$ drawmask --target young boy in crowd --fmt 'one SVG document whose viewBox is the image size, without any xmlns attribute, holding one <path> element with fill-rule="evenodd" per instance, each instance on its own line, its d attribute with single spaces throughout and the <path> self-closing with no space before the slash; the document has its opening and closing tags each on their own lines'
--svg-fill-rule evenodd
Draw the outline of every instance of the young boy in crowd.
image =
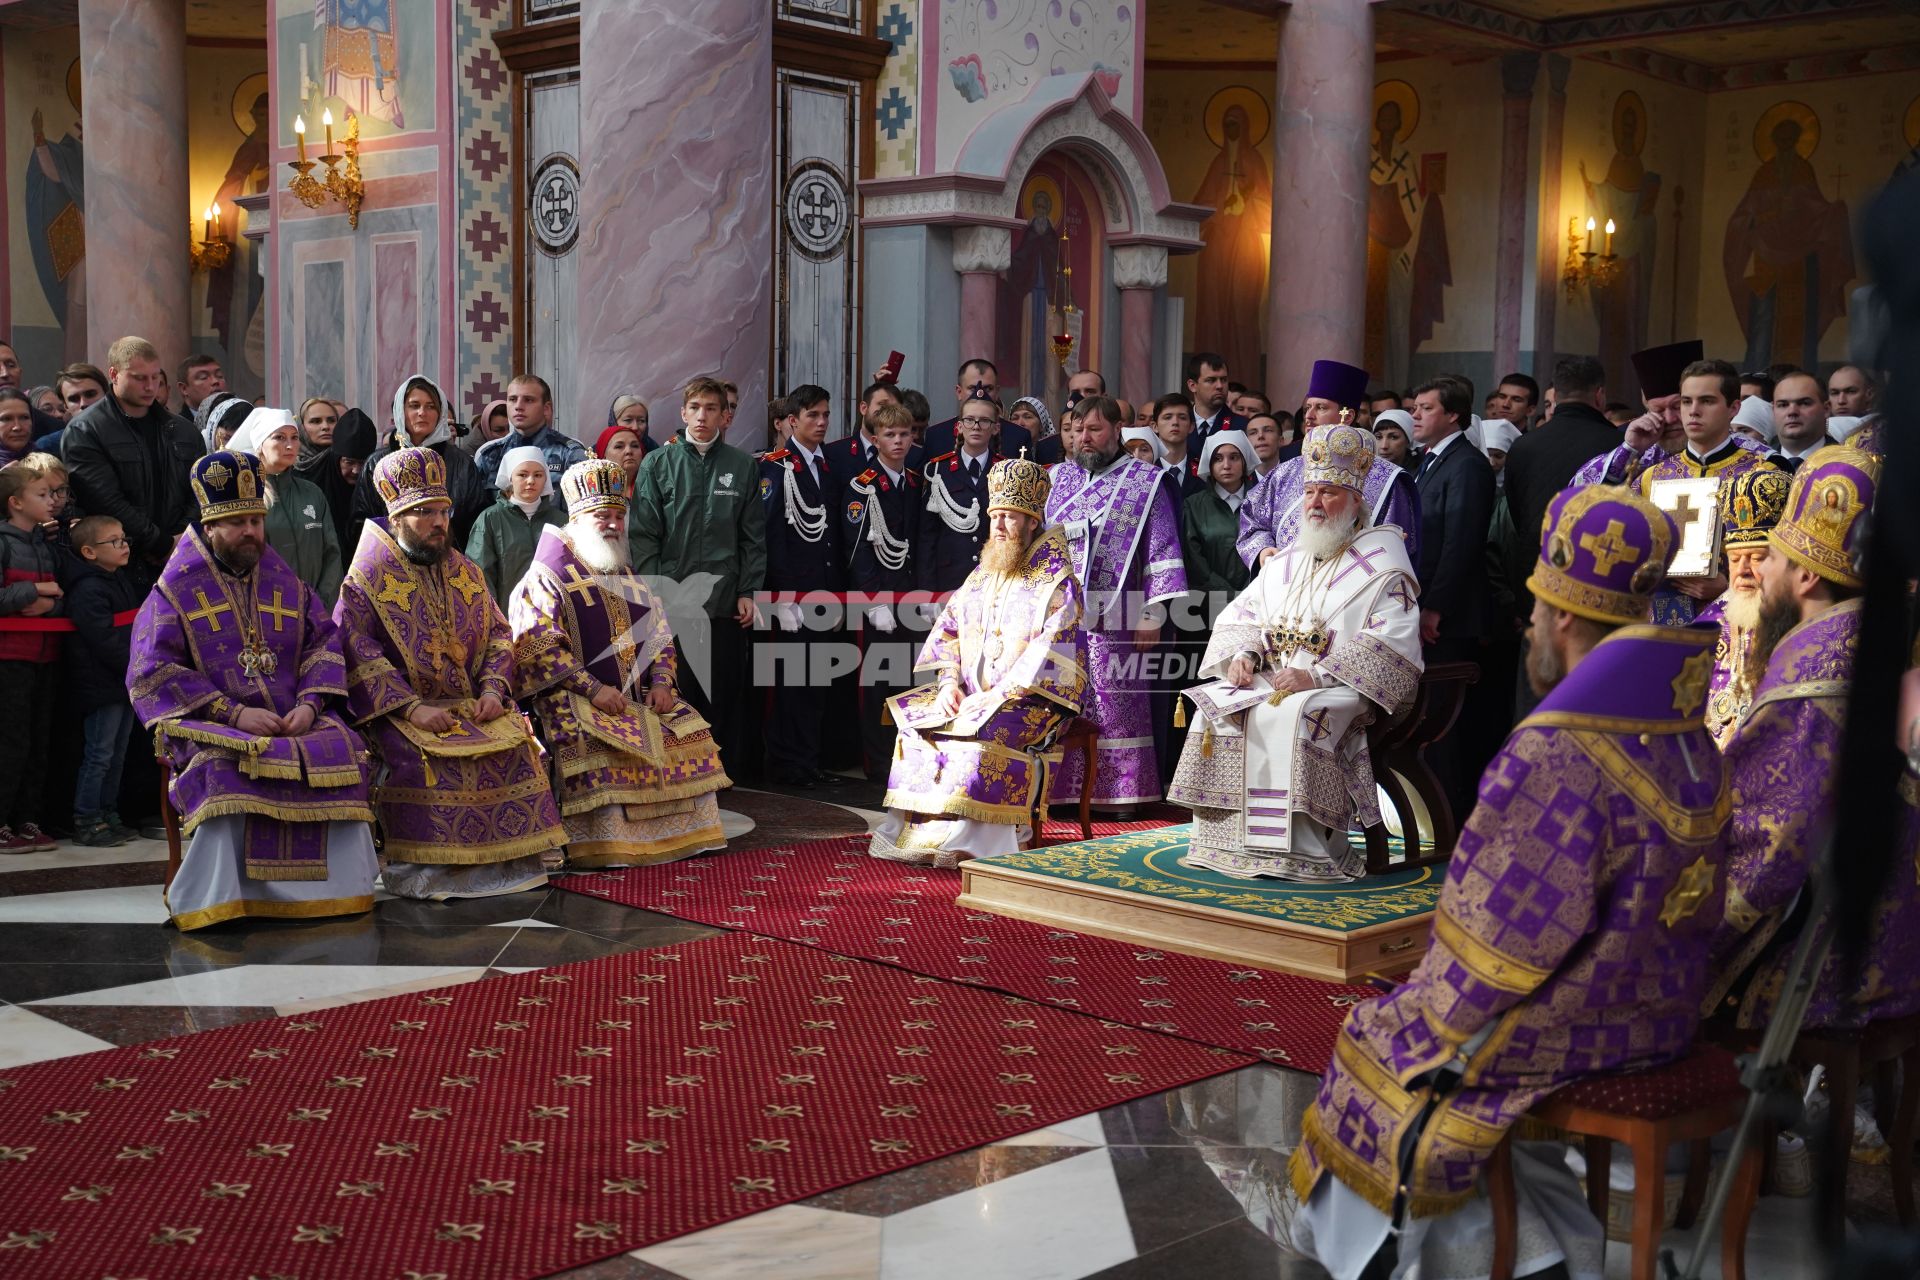
<svg viewBox="0 0 1920 1280">
<path fill-rule="evenodd" d="M 116 808 L 134 717 L 126 687 L 133 614 L 144 598 L 139 582 L 122 571 L 130 560 L 131 548 L 120 522 L 108 516 L 94 515 L 80 519 L 71 530 L 71 544 L 79 560 L 71 572 L 65 602 L 66 613 L 75 630 L 66 647 L 70 710 L 82 716 L 83 750 L 73 795 L 75 840 L 83 846 L 104 847 L 123 844 L 138 834 L 121 823 Z"/>
<path fill-rule="evenodd" d="M 51 503 L 51 517 L 42 527 L 48 538 L 58 547 L 66 546 L 72 517 L 68 473 L 60 457 L 46 452 L 33 452 L 20 459 L 19 465 L 47 481 Z"/>
<path fill-rule="evenodd" d="M 60 643 L 57 634 L 39 631 L 0 631 L 0 701 L 10 721 L 8 733 L 0 734 L 0 855 L 52 850 L 58 846 L 37 825 L 51 739 Z M 40 617 L 64 614 L 63 592 L 58 582 L 62 554 L 41 529 L 54 516 L 50 483 L 33 471 L 16 463 L 0 469 L 0 500 L 8 516 L 0 528 L 0 617 Z"/>
</svg>

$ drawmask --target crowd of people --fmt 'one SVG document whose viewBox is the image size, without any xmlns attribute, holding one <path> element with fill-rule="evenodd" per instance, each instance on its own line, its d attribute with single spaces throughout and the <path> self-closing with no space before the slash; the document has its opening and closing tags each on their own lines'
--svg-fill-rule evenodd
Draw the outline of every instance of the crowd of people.
<svg viewBox="0 0 1920 1280">
<path fill-rule="evenodd" d="M 1341 883 L 1366 874 L 1350 833 L 1381 820 L 1366 728 L 1405 711 L 1436 667 L 1476 672 L 1463 714 L 1427 752 L 1459 831 L 1425 960 L 1393 992 L 1354 1009 L 1294 1160 L 1294 1242 L 1344 1273 L 1381 1252 L 1455 1258 L 1486 1243 L 1479 1173 L 1517 1115 L 1570 1079 L 1678 1058 L 1703 1034 L 1748 1036 L 1771 1016 L 1813 851 L 1835 805 L 1833 763 L 1857 641 L 1865 540 L 1885 447 L 1874 370 L 1739 370 L 1686 341 L 1634 354 L 1639 409 L 1611 400 L 1598 360 L 1563 357 L 1545 388 L 1514 372 L 1483 397 L 1458 374 L 1384 391 L 1352 364 L 1322 359 L 1286 412 L 1207 351 L 1188 359 L 1183 388 L 1138 405 L 1111 396 L 1097 371 L 1074 371 L 1057 406 L 1030 394 L 1005 403 L 990 360 L 962 363 L 946 420 L 883 372 L 860 393 L 844 435 L 825 387 L 795 386 L 769 406 L 773 446 L 753 454 L 729 442 L 738 389 L 702 376 L 680 390 L 676 431 L 656 436 L 645 401 L 620 395 L 591 446 L 556 426 L 548 383 L 524 373 L 467 428 L 443 387 L 420 374 L 395 387 L 384 422 L 323 396 L 287 410 L 237 398 L 204 355 L 178 369 L 179 413 L 153 345 L 129 336 L 36 389 L 0 344 L 0 700 L 0 853 L 54 848 L 53 823 L 87 846 L 130 840 L 159 790 L 138 731 L 151 732 L 188 847 L 167 899 L 177 927 L 367 910 L 375 887 L 426 900 L 512 892 L 563 869 L 649 864 L 725 848 L 716 795 L 737 780 L 794 790 L 885 784 L 874 856 L 941 867 L 1022 848 L 1037 807 L 1081 796 L 1120 816 L 1169 798 L 1194 816 L 1186 866 L 1226 878 Z M 1920 1011 L 1920 880 L 1896 875 L 1877 905 L 1864 985 L 1821 973 L 1808 1025 L 1843 1029 Z M 1596 1235 L 1558 1158 L 1517 1152 L 1523 1266 L 1588 1272 Z M 1683 572 L 1674 560 L 1700 510 L 1666 481 L 1709 482 L 1713 545 Z M 1910 768 L 1899 794 L 1902 866 L 1920 853 L 1920 789 Z M 1095 736 L 1094 777 L 1058 741 L 1080 719 Z M 51 811 L 45 782 L 72 761 L 71 815 Z"/>
</svg>

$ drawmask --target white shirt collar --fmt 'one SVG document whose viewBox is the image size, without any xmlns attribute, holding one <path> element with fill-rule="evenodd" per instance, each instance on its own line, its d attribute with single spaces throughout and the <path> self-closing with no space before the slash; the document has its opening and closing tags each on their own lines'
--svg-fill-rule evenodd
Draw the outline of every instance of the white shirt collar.
<svg viewBox="0 0 1920 1280">
<path fill-rule="evenodd" d="M 1457 431 L 1450 434 L 1435 444 L 1428 447 L 1426 451 L 1427 455 L 1437 460 L 1441 454 L 1456 441 L 1464 437 L 1464 431 Z"/>
<path fill-rule="evenodd" d="M 969 466 L 975 461 L 985 462 L 991 455 L 991 444 L 976 453 L 970 452 L 963 443 L 958 450 L 961 461 Z"/>
<path fill-rule="evenodd" d="M 1789 458 L 1798 459 L 1803 458 L 1828 445 L 1827 433 L 1823 431 L 1823 435 L 1810 442 L 1803 450 L 1796 451 L 1783 443 L 1778 444 L 1779 452 Z"/>
<path fill-rule="evenodd" d="M 824 460 L 823 450 L 811 450 L 795 441 L 791 442 L 794 451 L 804 458 L 810 468 L 817 468 L 823 464 Z"/>
<path fill-rule="evenodd" d="M 1232 510 L 1237 511 L 1244 499 L 1246 490 L 1244 484 L 1239 491 L 1229 491 L 1216 482 L 1212 485 L 1213 490 Z"/>
<path fill-rule="evenodd" d="M 876 464 L 879 470 L 887 477 L 891 484 L 897 487 L 903 482 L 905 471 L 896 472 L 877 459 Z"/>
</svg>

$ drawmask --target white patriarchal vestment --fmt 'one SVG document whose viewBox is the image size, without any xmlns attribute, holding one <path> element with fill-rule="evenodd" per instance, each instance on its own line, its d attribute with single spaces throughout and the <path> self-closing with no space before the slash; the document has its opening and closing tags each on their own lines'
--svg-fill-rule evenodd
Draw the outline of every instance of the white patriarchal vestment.
<svg viewBox="0 0 1920 1280">
<path fill-rule="evenodd" d="M 1416 579 L 1399 531 L 1369 527 L 1328 561 L 1312 560 L 1297 541 L 1272 558 L 1217 622 L 1198 674 L 1210 681 L 1185 691 L 1201 719 L 1190 732 L 1169 797 L 1195 810 L 1194 836 L 1183 863 L 1241 878 L 1266 876 L 1321 881 L 1351 880 L 1363 873 L 1365 859 L 1348 844 L 1347 833 L 1357 817 L 1362 826 L 1379 821 L 1377 794 L 1364 730 L 1380 713 L 1393 714 L 1412 700 L 1422 671 Z M 1280 698 L 1270 686 L 1272 673 L 1288 667 L 1312 672 L 1318 687 Z M 1225 680 L 1232 660 L 1242 654 L 1259 655 L 1253 686 L 1237 690 Z"/>
</svg>

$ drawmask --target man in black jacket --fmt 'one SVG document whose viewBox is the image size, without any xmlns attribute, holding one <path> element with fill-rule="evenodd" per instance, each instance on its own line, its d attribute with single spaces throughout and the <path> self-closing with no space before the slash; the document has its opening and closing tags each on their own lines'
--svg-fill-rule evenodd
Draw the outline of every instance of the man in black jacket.
<svg viewBox="0 0 1920 1280">
<path fill-rule="evenodd" d="M 1555 400 L 1552 416 L 1519 438 L 1508 453 L 1504 470 L 1506 495 L 1516 529 L 1522 537 L 1537 542 L 1541 520 L 1552 498 L 1569 485 L 1582 465 L 1622 444 L 1622 432 L 1603 415 L 1606 399 L 1603 366 L 1592 356 L 1567 356 L 1557 361 L 1552 378 Z"/>
<path fill-rule="evenodd" d="M 67 427 L 62 446 L 75 502 L 84 513 L 110 516 L 119 521 L 132 546 L 133 558 L 127 569 L 150 587 L 196 508 L 189 486 L 189 470 L 202 451 L 202 441 L 192 428 L 173 416 L 159 400 L 162 370 L 157 350 L 146 339 L 129 335 L 113 342 L 108 354 L 108 394 L 85 409 Z"/>
</svg>

